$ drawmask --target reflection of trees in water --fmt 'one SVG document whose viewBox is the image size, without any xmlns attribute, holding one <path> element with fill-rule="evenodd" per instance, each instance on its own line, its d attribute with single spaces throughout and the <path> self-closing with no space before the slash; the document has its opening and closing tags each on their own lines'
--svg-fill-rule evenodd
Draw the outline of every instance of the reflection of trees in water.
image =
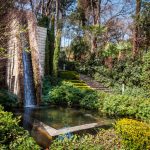
<svg viewBox="0 0 150 150">
<path fill-rule="evenodd" d="M 97 120 L 94 116 L 89 113 L 91 112 L 86 112 L 81 110 L 77 110 L 68 108 L 49 108 L 43 109 L 25 108 L 23 118 L 23 124 L 24 128 L 30 131 L 31 131 L 32 127 L 32 125 L 35 126 L 36 124 L 36 120 L 40 121 L 54 128 L 59 129 L 61 128 L 75 126 L 84 124 L 97 122 Z M 104 118 L 100 118 L 101 119 L 97 119 L 102 121 L 99 122 L 103 123 L 103 121 L 106 122 Z"/>
</svg>

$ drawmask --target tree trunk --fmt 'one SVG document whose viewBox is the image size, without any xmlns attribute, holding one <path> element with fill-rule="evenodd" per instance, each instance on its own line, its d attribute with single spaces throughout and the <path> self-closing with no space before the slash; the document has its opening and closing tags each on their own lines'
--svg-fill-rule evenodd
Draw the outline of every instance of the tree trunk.
<svg viewBox="0 0 150 150">
<path fill-rule="evenodd" d="M 58 77 L 58 73 L 59 61 L 60 45 L 61 41 L 61 31 L 62 30 L 58 29 L 56 34 L 55 43 L 55 47 L 53 61 L 53 75 L 54 77 Z"/>
<path fill-rule="evenodd" d="M 133 41 L 133 48 L 132 53 L 134 59 L 137 55 L 138 57 L 139 51 L 139 27 L 138 23 L 140 16 L 141 4 L 141 0 L 136 0 L 136 8 L 135 21 L 134 26 Z"/>
<path fill-rule="evenodd" d="M 58 73 L 59 61 L 60 48 L 61 40 L 62 27 L 59 22 L 60 12 L 60 0 L 56 0 L 56 9 L 55 24 L 55 46 L 53 60 L 53 75 L 54 77 L 58 77 Z"/>
<path fill-rule="evenodd" d="M 97 0 L 95 1 L 91 0 L 91 5 L 93 20 L 93 25 L 95 26 L 96 25 L 100 25 L 100 14 L 101 4 L 101 0 Z M 92 35 L 91 45 L 92 45 L 91 49 L 91 53 L 95 54 L 96 58 L 98 55 L 98 53 L 96 49 L 97 49 L 97 39 L 95 35 Z M 95 4 L 97 6 L 94 6 L 94 2 Z"/>
</svg>

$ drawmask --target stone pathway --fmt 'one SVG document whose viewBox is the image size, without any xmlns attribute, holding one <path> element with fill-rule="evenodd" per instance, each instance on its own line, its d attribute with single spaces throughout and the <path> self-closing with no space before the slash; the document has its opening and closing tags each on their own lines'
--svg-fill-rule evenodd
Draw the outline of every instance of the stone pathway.
<svg viewBox="0 0 150 150">
<path fill-rule="evenodd" d="M 99 82 L 96 81 L 92 78 L 87 76 L 87 75 L 80 74 L 80 80 L 84 81 L 85 83 L 93 89 L 106 92 L 111 93 L 112 92 L 110 88 L 106 87 Z"/>
</svg>

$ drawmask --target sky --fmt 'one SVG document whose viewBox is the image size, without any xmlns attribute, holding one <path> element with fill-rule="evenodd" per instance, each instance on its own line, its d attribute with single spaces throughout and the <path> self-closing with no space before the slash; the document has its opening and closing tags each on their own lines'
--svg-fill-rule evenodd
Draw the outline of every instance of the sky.
<svg viewBox="0 0 150 150">
<path fill-rule="evenodd" d="M 111 2 L 106 0 L 102 0 L 102 10 L 106 4 L 107 2 L 107 7 L 105 7 L 105 8 L 102 12 L 101 17 L 101 21 L 102 23 L 106 22 L 110 17 L 111 19 L 111 17 L 116 15 L 122 22 L 124 22 L 125 27 L 126 27 L 132 22 L 131 13 L 132 15 L 135 9 L 135 0 L 111 0 Z M 71 30 L 68 26 L 65 25 L 63 31 L 67 36 L 68 37 L 64 36 L 62 37 L 61 44 L 62 47 L 66 47 L 66 46 L 70 45 L 71 41 L 72 41 L 72 37 L 74 37 L 76 31 Z M 77 3 L 75 5 L 74 3 L 72 7 L 74 11 L 77 7 Z M 112 11 L 108 11 L 109 7 L 113 7 Z M 125 38 L 126 39 L 130 38 L 129 37 L 126 33 Z M 70 14 L 70 12 L 66 12 L 69 14 Z M 123 2 L 127 1 L 126 2 L 126 3 Z M 118 15 L 119 14 L 121 15 Z"/>
</svg>

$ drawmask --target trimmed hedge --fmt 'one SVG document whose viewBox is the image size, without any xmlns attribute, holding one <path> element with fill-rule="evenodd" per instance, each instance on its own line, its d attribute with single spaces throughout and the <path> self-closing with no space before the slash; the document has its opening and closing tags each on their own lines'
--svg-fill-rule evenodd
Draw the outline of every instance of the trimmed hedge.
<svg viewBox="0 0 150 150">
<path fill-rule="evenodd" d="M 79 80 L 79 74 L 77 72 L 73 71 L 60 71 L 58 75 L 60 78 L 68 80 Z"/>
</svg>

